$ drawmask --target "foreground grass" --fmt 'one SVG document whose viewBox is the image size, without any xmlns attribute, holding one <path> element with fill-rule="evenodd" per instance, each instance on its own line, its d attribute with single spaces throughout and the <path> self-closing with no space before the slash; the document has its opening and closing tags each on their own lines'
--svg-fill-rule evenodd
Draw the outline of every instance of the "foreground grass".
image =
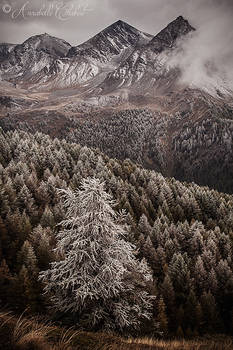
<svg viewBox="0 0 233 350">
<path fill-rule="evenodd" d="M 150 347 L 147 349 L 162 350 L 233 350 L 233 339 L 229 337 L 219 336 L 217 337 L 213 337 L 210 339 L 188 340 L 177 340 L 167 341 L 151 339 L 146 338 L 138 339 L 132 339 L 128 340 L 129 343 L 134 345 L 137 350 L 144 349 L 139 346 L 146 345 Z"/>
<path fill-rule="evenodd" d="M 76 331 L 72 329 L 62 329 L 50 323 L 38 319 L 34 317 L 16 317 L 10 313 L 2 312 L 0 315 L 0 349 L 3 350 L 233 350 L 233 338 L 217 337 L 216 338 L 187 341 L 183 340 L 165 341 L 146 338 L 138 339 L 125 339 L 115 336 L 103 333 L 92 333 L 80 331 Z"/>
</svg>

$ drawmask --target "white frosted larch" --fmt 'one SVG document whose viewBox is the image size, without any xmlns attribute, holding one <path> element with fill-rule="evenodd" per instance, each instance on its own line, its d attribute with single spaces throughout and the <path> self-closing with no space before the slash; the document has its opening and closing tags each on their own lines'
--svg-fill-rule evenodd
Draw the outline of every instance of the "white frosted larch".
<svg viewBox="0 0 233 350">
<path fill-rule="evenodd" d="M 41 273 L 40 278 L 45 284 L 45 292 L 49 295 L 56 310 L 76 314 L 80 323 L 83 319 L 89 327 L 96 327 L 124 329 L 130 327 L 137 327 L 143 318 L 150 318 L 153 298 L 145 291 L 146 284 L 152 277 L 149 269 L 144 261 L 139 262 L 135 257 L 134 252 L 135 247 L 126 241 L 127 228 L 122 222 L 122 218 L 113 209 L 115 203 L 110 196 L 104 189 L 104 184 L 94 177 L 82 181 L 81 189 L 74 192 L 70 190 L 60 190 L 67 218 L 60 223 L 61 229 L 57 236 L 57 245 L 56 252 L 61 256 L 61 260 L 52 263 L 50 269 Z"/>
</svg>

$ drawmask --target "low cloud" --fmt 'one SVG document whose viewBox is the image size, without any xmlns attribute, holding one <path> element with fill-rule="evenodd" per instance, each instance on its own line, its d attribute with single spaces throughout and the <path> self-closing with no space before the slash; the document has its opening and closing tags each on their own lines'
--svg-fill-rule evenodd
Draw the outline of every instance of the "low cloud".
<svg viewBox="0 0 233 350">
<path fill-rule="evenodd" d="M 207 2 L 205 6 L 200 6 L 200 1 L 196 1 L 195 7 L 193 7 L 194 14 L 190 15 L 196 23 L 196 31 L 190 34 L 189 37 L 181 39 L 178 43 L 178 49 L 171 58 L 170 64 L 174 66 L 178 66 L 182 73 L 181 82 L 192 84 L 198 87 L 202 87 L 214 85 L 219 85 L 220 92 L 223 85 L 227 86 L 233 90 L 233 28 L 232 24 L 233 4 L 228 1 L 221 1 L 217 2 L 213 0 Z"/>
</svg>

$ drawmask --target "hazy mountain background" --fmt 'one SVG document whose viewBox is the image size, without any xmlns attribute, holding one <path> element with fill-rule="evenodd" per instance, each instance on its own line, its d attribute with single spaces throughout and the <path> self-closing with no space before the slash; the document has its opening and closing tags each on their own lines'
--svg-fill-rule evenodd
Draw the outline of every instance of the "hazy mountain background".
<svg viewBox="0 0 233 350">
<path fill-rule="evenodd" d="M 121 20 L 115 22 L 78 46 L 73 46 L 62 39 L 54 37 L 47 33 L 36 35 L 17 45 L 0 44 L 1 100 L 1 125 L 6 130 L 18 128 L 32 132 L 39 130 L 54 137 L 64 137 L 68 140 L 92 147 L 97 147 L 110 156 L 122 159 L 128 158 L 148 168 L 161 172 L 166 176 L 173 177 L 183 181 L 191 181 L 223 191 L 232 193 L 232 128 L 233 105 L 231 83 L 231 70 L 226 61 L 218 62 L 218 56 L 213 53 L 212 58 L 206 53 L 204 62 L 202 57 L 201 37 L 208 38 L 208 30 L 202 27 L 194 28 L 184 16 L 179 16 L 156 33 L 146 33 Z M 218 47 L 219 54 L 229 56 L 231 47 L 221 50 L 216 35 L 216 45 L 209 41 L 207 46 L 214 52 L 214 46 Z M 201 54 L 193 52 L 198 48 Z"/>
</svg>

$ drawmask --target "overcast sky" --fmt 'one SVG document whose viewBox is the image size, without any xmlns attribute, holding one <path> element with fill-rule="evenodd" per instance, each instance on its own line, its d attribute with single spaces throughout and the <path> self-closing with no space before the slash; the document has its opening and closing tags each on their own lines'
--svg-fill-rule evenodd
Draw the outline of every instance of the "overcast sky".
<svg viewBox="0 0 233 350">
<path fill-rule="evenodd" d="M 171 21 L 180 15 L 185 16 L 193 26 L 198 27 L 214 18 L 218 21 L 230 16 L 232 23 L 233 13 L 233 0 L 123 0 L 61 0 L 57 1 L 47 0 L 0 0 L 0 42 L 21 43 L 30 36 L 46 32 L 50 34 L 64 39 L 73 45 L 77 45 L 83 42 L 107 26 L 119 19 L 123 20 L 143 31 L 153 34 L 157 33 Z"/>
</svg>

